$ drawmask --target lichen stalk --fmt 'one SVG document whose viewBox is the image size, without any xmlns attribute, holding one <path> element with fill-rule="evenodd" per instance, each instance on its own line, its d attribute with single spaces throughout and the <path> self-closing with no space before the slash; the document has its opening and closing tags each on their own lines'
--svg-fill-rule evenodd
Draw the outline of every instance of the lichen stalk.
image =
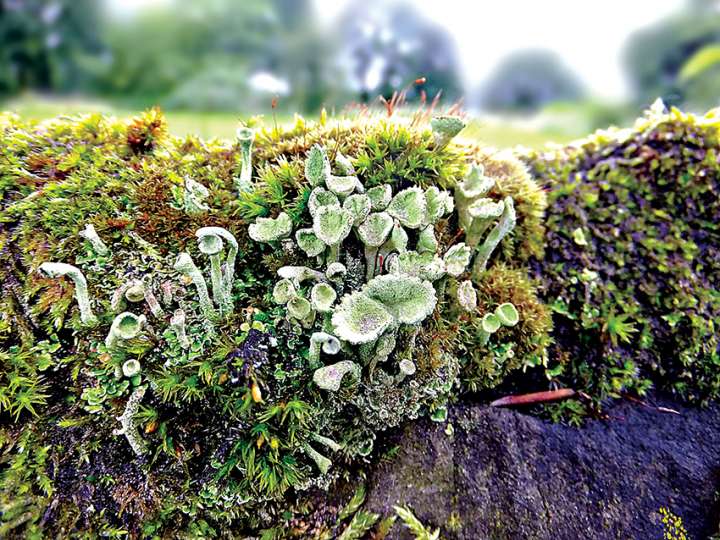
<svg viewBox="0 0 720 540">
<path fill-rule="evenodd" d="M 189 277 L 196 288 L 201 308 L 208 322 L 212 321 L 218 316 L 210 298 L 206 282 L 200 271 L 197 267 L 188 253 L 183 252 L 177 258 L 174 266 L 175 270 Z"/>
<path fill-rule="evenodd" d="M 79 233 L 81 237 L 82 237 L 89 241 L 95 253 L 102 256 L 109 254 L 109 249 L 99 236 L 96 231 L 92 224 L 87 224 L 84 230 Z"/>
<path fill-rule="evenodd" d="M 62 276 L 67 276 L 73 281 L 75 288 L 75 297 L 79 307 L 80 311 L 81 322 L 87 326 L 92 326 L 96 325 L 98 321 L 92 310 L 89 294 L 87 282 L 82 272 L 76 267 L 72 265 L 64 263 L 50 263 L 42 263 L 38 269 L 44 274 L 51 278 L 56 278 Z"/>
<path fill-rule="evenodd" d="M 145 394 L 146 390 L 146 386 L 139 386 L 133 393 L 127 401 L 123 414 L 117 418 L 122 427 L 113 431 L 113 435 L 125 435 L 132 449 L 137 456 L 144 455 L 147 451 L 147 445 L 138 430 L 135 417 L 139 409 L 140 404 Z"/>
<path fill-rule="evenodd" d="M 514 227 L 516 223 L 516 214 L 512 198 L 508 196 L 504 200 L 505 206 L 501 217 L 496 225 L 486 238 L 484 242 L 476 251 L 475 259 L 472 270 L 472 277 L 475 281 L 479 280 L 482 273 L 486 270 L 488 261 L 493 252 L 502 240 Z"/>
<path fill-rule="evenodd" d="M 252 191 L 253 186 L 252 181 L 252 151 L 254 132 L 251 128 L 241 127 L 236 133 L 240 149 L 241 167 L 240 176 L 235 179 L 235 185 L 239 194 L 246 192 Z"/>
<path fill-rule="evenodd" d="M 176 334 L 178 340 L 182 348 L 186 349 L 190 347 L 190 341 L 186 332 L 186 315 L 183 309 L 177 309 L 172 316 L 170 323 Z"/>
</svg>

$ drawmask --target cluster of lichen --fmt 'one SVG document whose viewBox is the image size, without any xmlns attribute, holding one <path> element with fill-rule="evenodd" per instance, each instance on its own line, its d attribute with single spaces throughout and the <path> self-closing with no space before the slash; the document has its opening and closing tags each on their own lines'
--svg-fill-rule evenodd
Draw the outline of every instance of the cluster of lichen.
<svg viewBox="0 0 720 540">
<path fill-rule="evenodd" d="M 21 484 L 32 511 L 18 510 L 21 519 L 2 526 L 16 536 L 43 529 L 47 535 L 113 534 L 122 529 L 137 535 L 170 534 L 211 535 L 221 528 L 254 529 L 277 521 L 278 511 L 304 507 L 305 489 L 327 487 L 370 453 L 381 430 L 426 413 L 443 420 L 448 398 L 457 393 L 460 372 L 495 386 L 508 371 L 537 363 L 547 339 L 547 323 L 538 318 L 533 289 L 520 265 L 542 247 L 523 238 L 543 213 L 542 193 L 516 163 L 451 138 L 463 124 L 455 118 L 438 118 L 432 126 L 371 119 L 306 122 L 300 118 L 290 129 L 240 128 L 237 143 L 169 138 L 157 110 L 125 123 L 95 115 L 31 124 L 11 115 L 0 116 L 0 248 L 3 254 L 0 324 L 2 444 L 12 468 L 1 477 L 3 505 Z M 28 459 L 36 459 L 35 482 L 20 470 Z M 468 358 L 491 357 L 492 366 Z"/>
<path fill-rule="evenodd" d="M 695 402 L 715 398 L 720 394 L 720 343 L 717 326 L 720 304 L 717 285 L 720 274 L 720 251 L 717 244 L 718 218 L 720 214 L 718 144 L 720 119 L 716 110 L 700 118 L 674 109 L 668 112 L 659 101 L 631 129 L 599 132 L 566 148 L 529 154 L 525 158 L 536 178 L 547 185 L 549 197 L 545 256 L 530 264 L 534 274 L 542 283 L 542 297 L 553 311 L 555 344 L 550 355 L 553 360 L 549 372 L 554 381 L 587 392 L 596 402 L 628 392 L 643 394 L 652 384 Z"/>
</svg>

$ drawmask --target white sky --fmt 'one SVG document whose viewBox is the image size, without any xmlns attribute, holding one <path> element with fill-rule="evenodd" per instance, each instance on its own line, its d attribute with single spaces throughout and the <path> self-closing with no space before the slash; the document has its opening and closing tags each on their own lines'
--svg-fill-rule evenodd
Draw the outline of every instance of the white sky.
<svg viewBox="0 0 720 540">
<path fill-rule="evenodd" d="M 448 29 L 455 36 L 465 77 L 471 89 L 483 81 L 503 57 L 514 50 L 533 47 L 542 47 L 557 51 L 566 63 L 583 81 L 590 92 L 599 97 L 610 99 L 621 99 L 629 94 L 624 78 L 621 62 L 622 47 L 630 33 L 681 9 L 686 0 L 413 0 L 414 4 L 430 18 Z M 314 0 L 325 25 L 330 27 L 350 0 Z M 134 11 L 149 4 L 158 4 L 168 0 L 110 0 L 111 9 L 121 14 Z"/>
<path fill-rule="evenodd" d="M 454 35 L 467 83 L 473 88 L 484 80 L 503 57 L 514 50 L 533 47 L 542 47 L 557 51 L 564 61 L 583 81 L 591 94 L 608 99 L 619 99 L 627 96 L 629 92 L 624 79 L 621 62 L 622 48 L 627 38 L 632 32 L 679 10 L 685 4 L 683 0 L 452 0 L 413 0 L 414 4 L 430 18 L 446 28 Z M 314 0 L 325 24 L 330 24 L 347 4 L 349 0 Z"/>
</svg>

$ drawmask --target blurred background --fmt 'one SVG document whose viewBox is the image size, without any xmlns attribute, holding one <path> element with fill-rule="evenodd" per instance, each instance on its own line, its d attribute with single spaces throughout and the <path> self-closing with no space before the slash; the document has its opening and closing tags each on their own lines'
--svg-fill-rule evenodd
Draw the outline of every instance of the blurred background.
<svg viewBox="0 0 720 540">
<path fill-rule="evenodd" d="M 659 96 L 669 104 L 700 111 L 720 105 L 720 2 L 713 0 L 678 0 L 578 2 L 574 0 L 471 2 L 462 0 L 9 0 L 0 0 L 0 110 L 10 109 L 33 119 L 88 110 L 124 115 L 158 104 L 166 111 L 173 133 L 232 137 L 238 118 L 261 114 L 283 122 L 295 112 L 312 115 L 324 107 L 336 111 L 364 105 L 381 106 L 379 96 L 390 99 L 394 91 L 405 91 L 409 105 L 438 98 L 444 107 L 460 101 L 474 119 L 471 129 L 478 138 L 499 146 L 519 144 L 537 146 L 549 141 L 564 142 L 602 126 L 627 124 Z"/>
</svg>

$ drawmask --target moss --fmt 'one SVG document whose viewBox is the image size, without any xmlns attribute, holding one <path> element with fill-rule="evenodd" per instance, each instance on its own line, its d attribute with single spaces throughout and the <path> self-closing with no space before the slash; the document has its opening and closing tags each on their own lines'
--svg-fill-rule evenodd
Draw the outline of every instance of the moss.
<svg viewBox="0 0 720 540">
<path fill-rule="evenodd" d="M 548 360 L 546 351 L 550 342 L 549 335 L 552 328 L 550 310 L 538 297 L 535 284 L 528 278 L 526 271 L 511 268 L 501 263 L 492 267 L 477 285 L 478 307 L 473 312 L 464 316 L 466 321 L 457 337 L 463 352 L 460 356 L 464 359 L 463 378 L 469 389 L 475 391 L 492 388 L 501 383 L 516 370 L 545 366 Z M 520 316 L 520 322 L 514 326 L 501 326 L 486 346 L 482 344 L 480 328 L 484 314 L 491 313 L 500 305 L 507 302 L 514 305 Z"/>
<path fill-rule="evenodd" d="M 587 391 L 596 401 L 628 392 L 644 393 L 652 383 L 683 398 L 701 402 L 720 395 L 720 377 L 716 368 L 720 358 L 720 343 L 716 326 L 720 309 L 717 281 L 720 274 L 720 252 L 717 246 L 718 218 L 720 214 L 718 146 L 720 119 L 714 110 L 701 118 L 675 110 L 665 112 L 655 107 L 631 129 L 601 132 L 564 148 L 527 154 L 524 159 L 549 193 L 545 257 L 532 261 L 533 274 L 542 282 L 542 297 L 553 309 L 555 345 L 550 373 L 559 382 Z"/>
<path fill-rule="evenodd" d="M 472 331 L 471 318 L 460 319 L 449 302 L 438 302 L 433 313 L 365 350 L 333 346 L 333 362 L 362 362 L 362 381 L 346 376 L 335 393 L 322 392 L 314 383 L 310 357 L 311 333 L 332 332 L 331 315 L 320 312 L 313 321 L 293 321 L 272 298 L 278 271 L 285 267 L 316 265 L 289 237 L 259 244 L 247 232 L 258 217 L 289 216 L 293 231 L 311 227 L 309 201 L 312 188 L 304 174 L 307 154 L 315 144 L 327 148 L 336 190 L 350 186 L 347 178 L 357 174 L 357 189 L 377 187 L 396 194 L 411 187 L 426 193 L 433 215 L 400 238 L 377 248 L 382 256 L 416 247 L 431 258 L 463 237 L 444 191 L 462 180 L 479 153 L 455 142 L 437 147 L 429 125 L 368 117 L 304 121 L 283 129 L 254 125 L 251 190 L 238 194 L 234 181 L 243 169 L 239 142 L 170 137 L 160 111 L 152 110 L 127 122 L 95 115 L 30 124 L 13 115 L 0 115 L 0 250 L 9 262 L 0 268 L 2 290 L 0 324 L 0 382 L 10 390 L 0 391 L 0 421 L 9 435 L 2 441 L 4 453 L 13 450 L 19 437 L 27 437 L 29 450 L 48 455 L 31 477 L 21 479 L 33 510 L 24 521 L 13 523 L 9 535 L 42 534 L 78 537 L 127 532 L 132 535 L 211 536 L 228 529 L 245 535 L 277 523 L 281 511 L 303 513 L 308 507 L 307 489 L 326 488 L 353 469 L 385 429 L 443 406 L 457 383 L 463 346 L 451 337 L 459 327 Z M 230 302 L 209 321 L 188 279 L 173 270 L 178 253 L 187 252 L 203 275 L 210 276 L 210 260 L 197 249 L 196 231 L 204 227 L 223 227 L 238 240 L 238 253 Z M 504 240 L 489 266 L 489 274 L 523 263 L 517 248 L 545 201 L 525 195 L 529 180 L 510 181 L 509 171 L 492 197 L 516 197 L 522 230 Z M 340 297 L 363 288 L 366 261 L 362 243 L 353 232 L 341 243 L 342 276 L 325 277 Z M 83 270 L 98 327 L 83 327 L 71 281 L 44 277 L 36 269 L 43 262 L 66 262 Z M 108 350 L 104 340 L 119 310 L 147 319 L 143 332 Z M 123 435 L 112 435 L 129 399 L 147 389 L 132 416 L 134 448 L 148 451 L 136 456 Z M 190 214 L 184 199 L 188 177 L 208 191 L 206 199 Z M 122 301 L 123 286 L 137 281 L 158 303 Z M 81 233 L 91 224 L 109 252 L 98 253 Z M 16 495 L 18 480 L 3 475 L 2 494 Z M 464 277 L 452 275 L 437 290 L 446 294 Z M 297 285 L 298 297 L 311 298 L 312 282 Z M 177 331 L 177 312 L 184 315 L 184 334 Z M 48 493 L 40 484 L 47 477 L 56 488 Z M 406 270 L 419 271 L 410 256 Z M 221 265 L 215 262 L 215 275 L 225 275 Z M 381 261 L 375 272 L 387 273 Z M 316 441 L 333 441 L 327 448 Z"/>
</svg>

